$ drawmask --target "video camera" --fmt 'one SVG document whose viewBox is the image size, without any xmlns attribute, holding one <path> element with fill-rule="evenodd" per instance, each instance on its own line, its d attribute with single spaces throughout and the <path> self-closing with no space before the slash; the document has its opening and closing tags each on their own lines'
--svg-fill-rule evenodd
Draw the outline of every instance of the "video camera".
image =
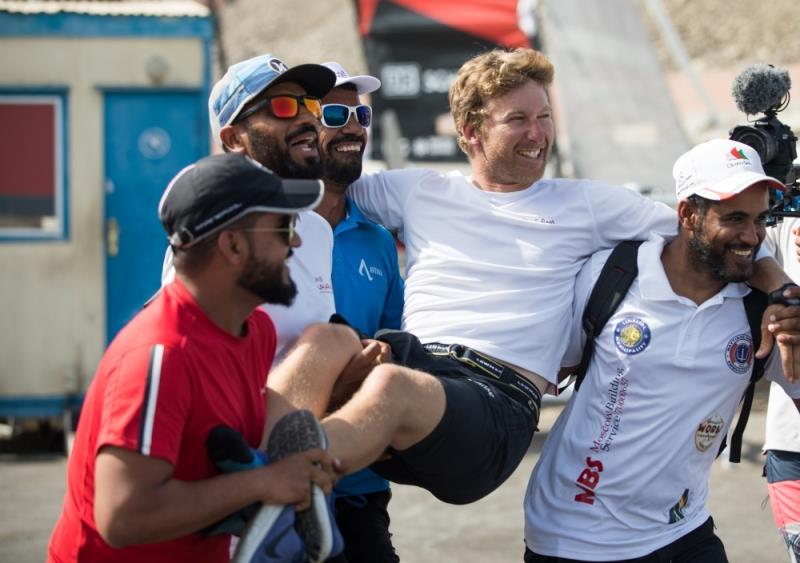
<svg viewBox="0 0 800 563">
<path fill-rule="evenodd" d="M 748 115 L 765 114 L 748 125 L 739 125 L 730 130 L 730 139 L 749 145 L 757 151 L 761 160 L 766 174 L 784 183 L 790 189 L 784 193 L 777 190 L 770 190 L 770 215 L 767 225 L 773 225 L 784 217 L 800 217 L 800 186 L 798 182 L 800 167 L 793 162 L 797 157 L 796 143 L 798 139 L 790 127 L 779 120 L 776 115 L 789 105 L 791 81 L 787 70 L 764 64 L 756 64 L 745 69 L 733 82 L 732 93 L 739 110 Z"/>
</svg>

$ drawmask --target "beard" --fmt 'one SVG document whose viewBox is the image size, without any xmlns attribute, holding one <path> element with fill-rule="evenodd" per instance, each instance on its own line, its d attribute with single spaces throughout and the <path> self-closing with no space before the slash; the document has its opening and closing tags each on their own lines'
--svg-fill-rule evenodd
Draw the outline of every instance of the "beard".
<svg viewBox="0 0 800 563">
<path fill-rule="evenodd" d="M 692 264 L 700 271 L 707 270 L 714 279 L 728 283 L 739 283 L 748 281 L 752 275 L 754 267 L 755 256 L 760 245 L 753 248 L 753 259 L 745 266 L 739 265 L 735 261 L 726 259 L 729 249 L 743 247 L 734 245 L 725 245 L 720 249 L 715 249 L 705 239 L 702 223 L 689 242 L 689 247 Z"/>
<path fill-rule="evenodd" d="M 518 147 L 493 142 L 485 144 L 483 150 L 488 180 L 500 184 L 516 184 L 524 186 L 529 186 L 541 180 L 544 175 L 552 147 L 549 143 L 541 147 L 542 155 L 534 161 L 525 161 L 516 154 Z"/>
<path fill-rule="evenodd" d="M 326 148 L 323 161 L 324 177 L 334 183 L 347 186 L 356 181 L 362 173 L 363 146 L 361 152 L 341 153 L 336 153 L 336 145 L 343 142 L 351 142 L 364 143 L 364 137 L 353 135 L 343 135 L 335 138 Z"/>
<path fill-rule="evenodd" d="M 293 160 L 288 149 L 289 144 L 294 137 L 311 131 L 316 133 L 316 129 L 309 125 L 294 130 L 287 134 L 284 144 L 286 148 L 282 148 L 276 140 L 251 128 L 248 132 L 251 142 L 250 156 L 255 160 L 275 173 L 282 178 L 291 179 L 318 179 L 322 177 L 323 166 L 319 156 L 311 156 L 298 163 Z"/>
<path fill-rule="evenodd" d="M 237 281 L 237 285 L 260 298 L 263 303 L 267 303 L 287 306 L 291 305 L 297 293 L 297 287 L 293 280 L 284 281 L 283 274 L 285 266 L 283 262 L 272 264 L 256 260 L 251 254 L 244 270 Z"/>
</svg>

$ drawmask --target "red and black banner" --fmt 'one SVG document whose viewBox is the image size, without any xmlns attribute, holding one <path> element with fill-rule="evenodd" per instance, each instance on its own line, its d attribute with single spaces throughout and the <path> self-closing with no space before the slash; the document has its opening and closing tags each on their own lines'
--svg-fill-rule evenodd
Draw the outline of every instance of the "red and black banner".
<svg viewBox="0 0 800 563">
<path fill-rule="evenodd" d="M 373 158 L 384 159 L 381 118 L 386 110 L 394 110 L 399 123 L 401 148 L 406 158 L 413 161 L 442 161 L 461 160 L 465 157 L 458 148 L 447 99 L 449 87 L 459 67 L 473 55 L 498 47 L 531 47 L 531 40 L 520 27 L 518 16 L 518 0 L 358 0 L 360 33 L 363 39 L 369 72 L 382 80 L 382 88 L 372 94 L 372 103 L 376 118 L 373 122 L 372 136 Z"/>
</svg>

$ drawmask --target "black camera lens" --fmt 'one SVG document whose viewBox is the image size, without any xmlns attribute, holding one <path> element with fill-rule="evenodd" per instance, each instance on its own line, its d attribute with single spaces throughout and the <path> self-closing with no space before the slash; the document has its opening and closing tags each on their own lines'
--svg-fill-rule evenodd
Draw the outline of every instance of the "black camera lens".
<svg viewBox="0 0 800 563">
<path fill-rule="evenodd" d="M 732 129 L 730 133 L 730 139 L 748 145 L 757 151 L 763 165 L 767 164 L 774 158 L 778 151 L 778 144 L 773 136 L 762 129 L 751 126 L 741 125 Z"/>
</svg>

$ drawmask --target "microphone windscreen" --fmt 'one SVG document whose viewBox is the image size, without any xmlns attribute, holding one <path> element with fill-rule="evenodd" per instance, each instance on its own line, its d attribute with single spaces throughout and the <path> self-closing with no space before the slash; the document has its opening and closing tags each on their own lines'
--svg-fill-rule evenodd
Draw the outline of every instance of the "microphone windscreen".
<svg viewBox="0 0 800 563">
<path fill-rule="evenodd" d="M 739 110 L 749 115 L 765 112 L 771 108 L 777 108 L 781 103 L 784 97 L 791 87 L 791 80 L 787 69 L 778 69 L 769 64 L 753 64 L 736 77 L 732 85 L 732 94 Z"/>
</svg>

